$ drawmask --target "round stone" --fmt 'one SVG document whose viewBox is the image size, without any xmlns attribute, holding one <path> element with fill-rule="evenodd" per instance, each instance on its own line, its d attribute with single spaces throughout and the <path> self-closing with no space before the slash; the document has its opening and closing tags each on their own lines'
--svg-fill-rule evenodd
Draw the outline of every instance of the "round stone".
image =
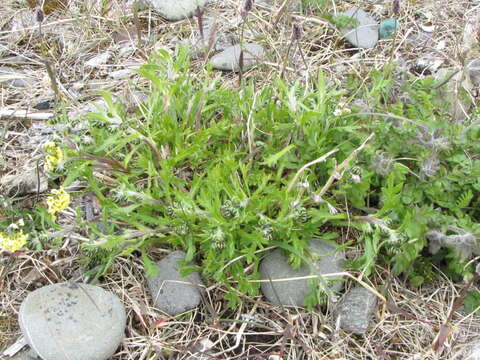
<svg viewBox="0 0 480 360">
<path fill-rule="evenodd" d="M 352 8 L 341 14 L 339 14 L 355 20 L 358 24 L 353 28 L 343 28 L 341 31 L 347 41 L 357 48 L 363 48 L 367 49 L 372 48 L 377 44 L 379 35 L 378 32 L 378 23 L 367 13 L 359 8 Z"/>
<path fill-rule="evenodd" d="M 194 15 L 197 8 L 204 6 L 209 0 L 147 0 L 151 7 L 152 7 L 164 18 L 171 21 L 175 21 L 190 17 Z"/>
<path fill-rule="evenodd" d="M 229 47 L 212 57 L 210 61 L 212 67 L 219 70 L 236 72 L 240 71 L 240 55 L 242 51 L 242 47 L 238 44 Z M 245 70 L 257 64 L 264 56 L 264 51 L 263 47 L 255 43 L 245 43 L 243 46 L 243 69 Z"/>
<path fill-rule="evenodd" d="M 175 251 L 156 263 L 156 277 L 147 276 L 147 280 L 148 288 L 153 299 L 154 305 L 156 308 L 172 316 L 174 316 L 194 308 L 200 304 L 204 287 L 201 279 L 199 273 L 195 272 L 183 277 L 180 272 L 179 262 L 185 259 L 186 254 L 181 251 Z"/>
<path fill-rule="evenodd" d="M 311 290 L 308 280 L 304 278 L 310 275 L 318 273 L 330 281 L 329 285 L 330 289 L 337 292 L 341 290 L 343 286 L 342 276 L 331 277 L 329 274 L 343 272 L 344 253 L 337 246 L 319 239 L 312 239 L 309 245 L 309 250 L 315 258 L 310 265 L 305 264 L 297 269 L 293 269 L 289 263 L 287 258 L 279 248 L 265 256 L 260 265 L 259 271 L 261 279 L 266 281 L 261 283 L 261 291 L 268 301 L 276 305 L 291 306 L 304 306 L 305 300 L 307 295 Z"/>
<path fill-rule="evenodd" d="M 19 313 L 19 325 L 28 344 L 43 360 L 104 360 L 113 355 L 123 339 L 126 322 L 126 314 L 124 306 L 115 295 L 99 287 L 86 284 L 68 282 L 45 286 L 30 293 L 21 305 Z"/>
</svg>

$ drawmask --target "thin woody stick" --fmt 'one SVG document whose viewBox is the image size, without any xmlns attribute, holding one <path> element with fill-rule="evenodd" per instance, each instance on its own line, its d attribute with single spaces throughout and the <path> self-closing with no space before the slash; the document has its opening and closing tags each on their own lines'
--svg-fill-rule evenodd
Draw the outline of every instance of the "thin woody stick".
<svg viewBox="0 0 480 360">
<path fill-rule="evenodd" d="M 287 188 L 287 192 L 289 192 L 295 184 L 297 181 L 299 176 L 309 167 L 313 165 L 324 161 L 331 155 L 339 150 L 340 149 L 336 148 L 316 159 L 306 164 L 299 169 L 292 180 L 289 184 Z"/>
<path fill-rule="evenodd" d="M 27 110 L 4 109 L 0 109 L 0 120 L 18 119 L 41 120 L 47 120 L 53 117 L 55 113 L 41 113 L 31 112 Z"/>
<path fill-rule="evenodd" d="M 335 179 L 337 179 L 342 170 L 357 156 L 359 152 L 363 150 L 363 149 L 371 138 L 376 134 L 372 133 L 371 133 L 365 141 L 356 149 L 339 165 L 335 168 L 332 174 L 318 194 L 314 195 L 317 197 L 321 199 L 324 194 L 326 193 L 333 183 Z"/>
</svg>

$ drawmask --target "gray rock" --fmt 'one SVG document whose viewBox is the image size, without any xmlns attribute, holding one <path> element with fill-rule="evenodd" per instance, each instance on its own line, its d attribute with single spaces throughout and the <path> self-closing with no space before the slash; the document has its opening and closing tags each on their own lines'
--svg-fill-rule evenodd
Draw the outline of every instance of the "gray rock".
<svg viewBox="0 0 480 360">
<path fill-rule="evenodd" d="M 148 288 L 153 299 L 154 305 L 156 308 L 168 314 L 173 316 L 194 308 L 199 305 L 204 287 L 199 274 L 196 272 L 192 273 L 185 277 L 180 275 L 178 262 L 184 259 L 186 254 L 181 251 L 175 251 L 161 260 L 157 264 L 157 275 L 154 277 L 147 276 L 147 280 Z"/>
<path fill-rule="evenodd" d="M 471 84 L 473 88 L 477 88 L 477 90 L 480 86 L 480 58 L 479 58 L 472 60 L 467 64 L 466 69 L 466 75 Z"/>
<path fill-rule="evenodd" d="M 30 77 L 20 70 L 16 70 L 5 66 L 0 66 L 0 83 L 14 87 L 20 88 L 24 88 L 33 85 L 33 82 Z"/>
<path fill-rule="evenodd" d="M 313 274 L 317 271 L 324 276 L 330 273 L 334 273 L 343 271 L 342 264 L 344 257 L 343 252 L 339 251 L 336 246 L 318 239 L 312 239 L 309 248 L 310 252 L 319 260 L 314 260 L 315 268 L 306 264 L 295 270 L 291 267 L 280 249 L 276 249 L 265 257 L 260 264 L 260 279 L 265 280 L 286 279 L 296 277 L 303 277 Z M 310 289 L 308 280 L 289 280 L 276 282 L 261 282 L 261 290 L 265 297 L 272 303 L 277 305 L 292 306 L 304 306 L 305 298 Z M 325 277 L 325 279 L 334 280 L 330 284 L 332 290 L 337 291 L 341 290 L 343 283 L 340 278 L 333 279 Z"/>
<path fill-rule="evenodd" d="M 480 360 L 480 342 L 477 342 L 467 348 L 463 355 L 464 357 L 461 358 L 464 360 Z"/>
<path fill-rule="evenodd" d="M 85 284 L 67 282 L 45 286 L 30 293 L 21 305 L 19 313 L 19 324 L 22 332 L 27 342 L 34 351 L 44 360 L 104 360 L 113 355 L 123 339 L 126 322 L 126 313 L 123 305 L 117 297 L 99 287 Z"/>
<path fill-rule="evenodd" d="M 194 31 L 189 41 L 190 48 L 193 56 L 202 55 L 207 51 L 220 52 L 233 45 L 238 44 L 239 40 L 236 35 L 226 32 L 226 25 L 222 22 L 215 18 L 207 16 L 204 16 L 203 23 L 203 39 L 199 31 Z"/>
<path fill-rule="evenodd" d="M 257 2 L 257 4 L 261 6 L 265 7 L 269 9 L 277 9 L 284 5 L 285 0 L 262 0 Z M 302 6 L 301 1 L 297 0 L 289 0 L 288 4 L 286 6 L 287 10 L 293 12 L 300 12 L 302 8 Z"/>
<path fill-rule="evenodd" d="M 375 309 L 377 302 L 376 296 L 364 287 L 358 286 L 350 290 L 339 304 L 336 313 L 336 317 L 341 329 L 345 331 L 361 335 L 365 333 L 368 329 L 373 311 Z"/>
<path fill-rule="evenodd" d="M 190 17 L 194 15 L 197 8 L 205 5 L 209 0 L 146 0 L 148 4 L 152 7 L 164 18 L 171 21 L 175 21 Z"/>
<path fill-rule="evenodd" d="M 210 61 L 211 65 L 216 69 L 226 71 L 231 71 L 236 72 L 240 71 L 240 63 L 239 65 L 241 48 L 239 44 L 229 47 L 212 57 Z M 243 70 L 247 69 L 255 65 L 262 59 L 264 55 L 264 51 L 263 47 L 257 44 L 253 43 L 244 44 L 244 52 L 243 63 L 244 65 Z"/>
<path fill-rule="evenodd" d="M 348 16 L 357 20 L 357 26 L 352 29 L 344 28 L 340 30 L 346 40 L 356 47 L 361 48 L 373 48 L 377 43 L 379 38 L 378 31 L 378 24 L 373 18 L 360 8 L 352 8 L 345 12 L 338 15 Z"/>
</svg>

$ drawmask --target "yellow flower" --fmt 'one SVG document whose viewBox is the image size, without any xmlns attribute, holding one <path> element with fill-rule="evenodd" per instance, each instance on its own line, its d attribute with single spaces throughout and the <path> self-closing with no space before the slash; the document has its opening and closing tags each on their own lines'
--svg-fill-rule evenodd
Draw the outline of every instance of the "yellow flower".
<svg viewBox="0 0 480 360">
<path fill-rule="evenodd" d="M 61 149 L 52 141 L 49 141 L 45 143 L 43 148 L 46 153 L 44 168 L 48 171 L 50 171 L 56 169 L 63 159 L 63 154 Z"/>
<path fill-rule="evenodd" d="M 28 236 L 24 234 L 22 230 L 16 232 L 9 235 L 8 235 L 4 233 L 0 232 L 0 250 L 6 250 L 12 252 L 14 252 L 18 250 L 23 247 L 26 243 Z"/>
<path fill-rule="evenodd" d="M 62 188 L 58 189 L 51 190 L 52 195 L 48 197 L 46 201 L 48 206 L 48 212 L 51 216 L 54 221 L 55 221 L 57 213 L 67 208 L 70 202 L 70 195 Z"/>
</svg>

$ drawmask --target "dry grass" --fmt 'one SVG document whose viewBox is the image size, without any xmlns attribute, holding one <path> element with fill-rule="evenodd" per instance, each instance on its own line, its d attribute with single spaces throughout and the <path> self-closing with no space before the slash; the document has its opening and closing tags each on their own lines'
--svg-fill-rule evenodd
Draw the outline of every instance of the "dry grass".
<svg viewBox="0 0 480 360">
<path fill-rule="evenodd" d="M 388 304 L 380 303 L 374 315 L 374 325 L 365 336 L 353 336 L 338 331 L 333 320 L 331 308 L 310 312 L 303 309 L 284 309 L 264 303 L 261 298 L 244 298 L 243 304 L 234 310 L 228 309 L 224 300 L 225 289 L 213 285 L 209 287 L 203 303 L 198 309 L 175 317 L 169 317 L 151 307 L 151 300 L 145 291 L 143 265 L 139 259 L 132 257 L 117 260 L 108 275 L 104 277 L 99 285 L 115 294 L 123 301 L 128 315 L 126 337 L 122 346 L 112 359 L 186 359 L 205 345 L 212 348 L 207 352 L 212 359 L 267 359 L 271 356 L 278 355 L 285 359 L 465 359 L 463 352 L 471 341 L 476 340 L 480 325 L 480 318 L 456 313 L 450 325 L 453 331 L 440 354 L 433 353 L 431 346 L 450 310 L 452 303 L 460 288 L 446 279 L 412 291 L 398 279 L 392 278 L 387 291 Z M 78 263 L 78 247 L 69 243 L 68 247 L 2 259 L 2 269 L 0 273 L 1 301 L 0 319 L 2 347 L 13 342 L 20 335 L 16 320 L 20 303 L 28 293 L 42 286 L 65 281 L 82 279 L 82 266 Z M 385 270 L 379 269 L 372 283 L 378 289 L 386 285 L 384 279 L 390 276 Z M 164 255 L 164 250 L 152 250 L 151 256 L 158 258 Z"/>
<path fill-rule="evenodd" d="M 186 359 L 206 344 L 212 347 L 208 352 L 213 359 L 278 359 L 290 359 L 464 359 L 463 351 L 480 331 L 480 317 L 456 314 L 451 324 L 453 331 L 441 352 L 434 354 L 431 347 L 461 287 L 445 278 L 412 292 L 401 280 L 393 278 L 385 290 L 389 305 L 380 303 L 375 314 L 375 326 L 362 338 L 337 331 L 332 316 L 332 308 L 310 313 L 302 309 L 288 310 L 270 306 L 259 299 L 246 298 L 239 308 L 229 311 L 224 300 L 225 289 L 214 285 L 209 287 L 202 307 L 171 319 L 150 306 L 151 301 L 145 292 L 143 266 L 136 257 L 117 259 L 112 270 L 99 285 L 118 295 L 126 305 L 128 316 L 126 339 L 113 359 Z M 98 89 L 108 89 L 122 99 L 130 98 L 135 89 L 145 84 L 134 73 L 119 79 L 111 78 L 112 72 L 141 65 L 146 55 L 159 48 L 171 48 L 184 39 L 198 38 L 198 29 L 195 18 L 169 24 L 147 10 L 139 13 L 142 29 L 141 48 L 137 47 L 138 41 L 132 8 L 127 1 L 113 0 L 103 6 L 100 0 L 71 0 L 68 9 L 50 14 L 40 31 L 26 2 L 18 0 L 3 0 L 0 5 L 0 53 L 2 64 L 22 73 L 30 83 L 25 89 L 4 85 L 0 89 L 0 109 L 5 110 L 50 113 L 54 110 L 31 110 L 34 104 L 59 97 L 65 100 L 64 113 L 74 114 L 96 99 Z M 402 26 L 396 40 L 383 40 L 371 51 L 355 52 L 345 46 L 334 27 L 314 14 L 297 14 L 281 10 L 281 0 L 272 7 L 257 5 L 248 17 L 250 26 L 245 29 L 245 39 L 258 41 L 269 51 L 265 64 L 243 75 L 256 79 L 259 87 L 282 72 L 287 79 L 304 81 L 314 78 L 321 69 L 332 82 L 340 83 L 347 74 L 356 74 L 366 79 L 373 68 L 381 68 L 390 58 L 411 67 L 421 55 L 443 59 L 442 67 L 461 68 L 475 53 L 465 48 L 464 29 L 466 22 L 479 17 L 479 6 L 472 1 L 403 1 L 400 20 Z M 69 245 L 58 249 L 0 258 L 0 350 L 14 342 L 19 335 L 17 316 L 20 303 L 30 291 L 50 283 L 83 279 L 74 235 L 63 240 Z M 33 120 L 22 116 L 0 118 L 0 135 L 8 134 L 0 149 L 0 174 L 15 174 L 24 166 L 31 166 L 36 160 L 31 155 L 39 145 L 22 141 Z M 220 0 L 208 8 L 208 13 L 217 18 L 220 31 L 238 37 L 240 1 Z M 340 12 L 352 5 L 360 6 L 380 18 L 391 17 L 389 3 L 365 1 L 325 2 L 330 11 Z M 96 67 L 85 67 L 85 61 L 105 52 L 112 53 L 109 61 Z M 381 290 L 390 274 L 384 269 L 379 269 L 371 284 Z M 55 94 L 44 60 L 49 60 L 54 68 L 59 94 Z M 428 26 L 436 27 L 420 45 L 411 39 Z M 298 44 L 291 41 L 293 22 L 301 26 L 303 35 Z M 225 74 L 224 81 L 232 86 L 237 84 L 237 75 Z M 24 19 L 27 30 L 12 27 L 12 22 Z M 203 65 L 206 57 L 198 56 L 193 63 L 197 68 Z M 151 256 L 159 258 L 163 251 L 157 250 Z"/>
</svg>

